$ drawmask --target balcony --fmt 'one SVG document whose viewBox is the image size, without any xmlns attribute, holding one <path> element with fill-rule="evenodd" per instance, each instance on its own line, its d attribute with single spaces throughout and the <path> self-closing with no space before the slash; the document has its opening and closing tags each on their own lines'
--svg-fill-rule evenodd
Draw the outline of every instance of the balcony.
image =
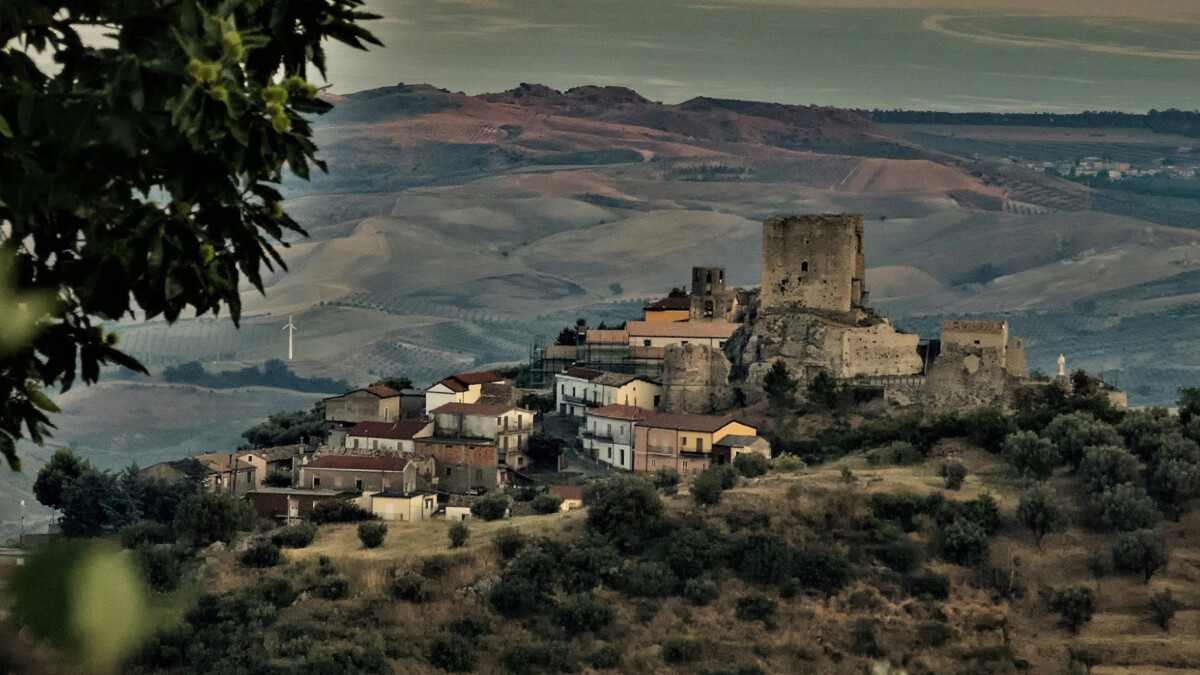
<svg viewBox="0 0 1200 675">
<path fill-rule="evenodd" d="M 601 405 L 598 400 L 590 400 L 584 397 L 566 395 L 559 393 L 558 398 L 559 402 L 563 402 L 592 407 L 598 407 Z"/>
</svg>

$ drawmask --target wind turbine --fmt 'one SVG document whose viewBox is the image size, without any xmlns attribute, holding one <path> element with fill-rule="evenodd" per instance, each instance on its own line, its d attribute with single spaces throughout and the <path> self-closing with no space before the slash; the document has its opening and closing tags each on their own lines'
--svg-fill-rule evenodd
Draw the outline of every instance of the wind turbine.
<svg viewBox="0 0 1200 675">
<path fill-rule="evenodd" d="M 281 329 L 289 331 L 288 356 L 288 361 L 293 360 L 293 337 L 296 327 L 293 322 L 292 315 L 289 315 L 289 319 L 288 324 Z"/>
</svg>

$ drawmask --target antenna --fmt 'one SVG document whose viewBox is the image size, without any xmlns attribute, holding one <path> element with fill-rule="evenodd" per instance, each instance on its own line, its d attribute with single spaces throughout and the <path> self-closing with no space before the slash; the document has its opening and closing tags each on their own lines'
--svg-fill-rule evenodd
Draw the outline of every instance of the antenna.
<svg viewBox="0 0 1200 675">
<path fill-rule="evenodd" d="M 293 360 L 293 337 L 296 327 L 293 322 L 292 315 L 289 315 L 289 320 L 282 330 L 286 330 L 289 332 L 288 339 L 289 337 L 288 348 L 288 361 Z"/>
</svg>

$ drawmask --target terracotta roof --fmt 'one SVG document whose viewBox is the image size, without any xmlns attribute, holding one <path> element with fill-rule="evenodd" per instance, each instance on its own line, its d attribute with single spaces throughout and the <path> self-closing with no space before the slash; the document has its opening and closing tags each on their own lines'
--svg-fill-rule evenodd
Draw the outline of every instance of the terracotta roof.
<svg viewBox="0 0 1200 675">
<path fill-rule="evenodd" d="M 489 371 L 477 371 L 477 372 L 454 374 L 440 381 L 439 384 L 443 384 L 453 391 L 460 392 L 468 390 L 470 386 L 494 382 L 500 382 L 505 379 Z"/>
<path fill-rule="evenodd" d="M 747 447 L 762 439 L 758 436 L 746 435 L 728 435 L 722 437 L 713 444 L 728 447 Z"/>
<path fill-rule="evenodd" d="M 570 367 L 561 374 L 570 377 L 590 381 L 596 379 L 605 373 L 603 371 L 582 367 Z"/>
<path fill-rule="evenodd" d="M 585 342 L 594 344 L 601 343 L 617 343 L 624 344 L 628 342 L 629 336 L 628 330 L 609 330 L 589 329 L 585 335 Z"/>
<path fill-rule="evenodd" d="M 251 465 L 233 454 L 227 453 L 207 453 L 196 456 L 192 458 L 199 462 L 206 468 L 211 471 L 217 472 L 232 471 L 236 465 L 238 469 L 245 469 Z"/>
<path fill-rule="evenodd" d="M 347 436 L 382 438 L 404 440 L 410 440 L 430 424 L 426 421 L 418 419 L 402 420 L 394 422 L 386 422 L 366 421 L 358 423 L 347 432 Z"/>
<path fill-rule="evenodd" d="M 267 461 L 274 461 L 298 456 L 305 453 L 306 446 L 297 444 L 298 445 L 292 445 L 253 449 L 241 451 L 237 453 L 237 457 L 242 457 L 252 455 L 259 457 Z"/>
<path fill-rule="evenodd" d="M 452 402 L 443 405 L 433 410 L 432 414 L 486 415 L 491 416 L 499 415 L 515 409 L 520 409 L 516 405 L 498 405 L 475 403 L 464 403 Z"/>
<path fill-rule="evenodd" d="M 644 311 L 669 311 L 690 310 L 691 300 L 689 296 L 684 296 L 680 297 L 667 297 L 644 306 Z"/>
<path fill-rule="evenodd" d="M 403 471 L 408 464 L 408 459 L 404 458 L 390 457 L 335 456 L 334 456 L 325 456 L 310 461 L 304 468 L 337 469 L 376 471 Z"/>
<path fill-rule="evenodd" d="M 706 432 L 714 432 L 735 421 L 732 417 L 684 414 L 658 413 L 639 422 L 639 426 L 685 431 Z"/>
<path fill-rule="evenodd" d="M 484 447 L 495 447 L 495 442 L 490 439 L 467 438 L 440 436 L 432 436 L 415 439 L 415 443 L 432 443 L 446 445 L 460 445 Z"/>
<path fill-rule="evenodd" d="M 574 485 L 551 485 L 548 492 L 549 496 L 565 500 L 582 500 L 582 486 Z"/>
<path fill-rule="evenodd" d="M 382 398 L 389 398 L 399 396 L 399 392 L 390 387 L 383 385 L 377 385 L 363 389 Z"/>
<path fill-rule="evenodd" d="M 577 347 L 574 345 L 551 345 L 546 348 L 546 358 L 563 359 L 567 358 L 574 359 L 577 353 Z"/>
<path fill-rule="evenodd" d="M 654 384 L 660 384 L 649 378 L 643 376 L 632 374 L 605 372 L 600 376 L 591 381 L 598 385 L 619 387 L 635 380 L 639 380 Z"/>
<path fill-rule="evenodd" d="M 586 414 L 590 416 L 630 421 L 640 421 L 655 414 L 654 411 L 638 407 L 618 404 L 610 404 L 588 411 Z"/>
<path fill-rule="evenodd" d="M 635 338 L 648 337 L 712 338 L 728 339 L 742 324 L 723 322 L 662 322 L 628 321 L 627 326 L 628 335 Z"/>
</svg>

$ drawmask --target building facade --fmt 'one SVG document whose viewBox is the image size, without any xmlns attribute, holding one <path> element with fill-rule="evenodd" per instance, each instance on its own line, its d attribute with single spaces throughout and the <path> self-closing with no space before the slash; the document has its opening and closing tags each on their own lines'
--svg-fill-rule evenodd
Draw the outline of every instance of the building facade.
<svg viewBox="0 0 1200 675">
<path fill-rule="evenodd" d="M 483 384 L 500 383 L 506 382 L 503 378 L 489 371 L 481 371 L 452 375 L 427 388 L 425 394 L 425 408 L 426 414 L 448 403 L 476 403 L 482 394 Z"/>
<path fill-rule="evenodd" d="M 696 474 L 708 468 L 712 462 L 713 446 L 726 436 L 733 435 L 755 436 L 757 432 L 754 428 L 728 417 L 702 415 L 658 413 L 638 422 L 635 427 L 634 457 L 633 470 L 641 472 L 673 469 L 684 475 Z"/>
<path fill-rule="evenodd" d="M 433 435 L 433 423 L 422 419 L 396 421 L 394 422 L 362 422 L 350 429 L 347 433 L 344 447 L 351 449 L 360 449 L 388 453 L 411 454 L 414 450 L 413 439 L 420 437 Z"/>
<path fill-rule="evenodd" d="M 311 460 L 301 468 L 300 486 L 313 490 L 320 489 L 361 493 L 369 493 L 393 491 L 408 492 L 416 489 L 416 472 L 407 458 L 389 457 L 371 457 L 330 455 Z"/>
<path fill-rule="evenodd" d="M 654 414 L 653 411 L 633 406 L 611 404 L 588 411 L 585 421 L 579 431 L 585 454 L 598 461 L 622 470 L 631 471 L 634 467 L 634 443 L 636 423 Z"/>
</svg>

